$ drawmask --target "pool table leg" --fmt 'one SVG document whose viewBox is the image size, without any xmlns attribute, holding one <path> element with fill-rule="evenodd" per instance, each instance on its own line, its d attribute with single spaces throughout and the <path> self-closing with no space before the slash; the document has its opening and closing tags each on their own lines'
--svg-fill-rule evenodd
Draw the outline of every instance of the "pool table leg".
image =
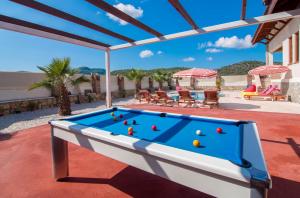
<svg viewBox="0 0 300 198">
<path fill-rule="evenodd" d="M 51 132 L 51 136 L 52 156 L 52 173 L 53 177 L 57 180 L 62 179 L 68 176 L 69 175 L 68 156 L 68 142 L 64 140 L 54 136 L 53 132 L 53 128 L 52 126 Z"/>
</svg>

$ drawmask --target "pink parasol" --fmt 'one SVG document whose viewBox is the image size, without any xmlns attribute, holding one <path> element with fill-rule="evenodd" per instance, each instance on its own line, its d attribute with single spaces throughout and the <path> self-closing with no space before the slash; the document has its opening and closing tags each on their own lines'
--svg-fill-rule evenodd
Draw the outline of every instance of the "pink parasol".
<svg viewBox="0 0 300 198">
<path fill-rule="evenodd" d="M 248 72 L 249 75 L 268 75 L 272 74 L 283 73 L 289 71 L 289 68 L 287 66 L 277 65 L 267 65 L 265 66 L 261 66 L 253 69 Z"/>
<path fill-rule="evenodd" d="M 178 73 L 173 74 L 173 77 L 184 77 L 201 78 L 211 78 L 216 76 L 217 74 L 217 72 L 213 70 L 200 68 L 194 68 L 186 70 L 185 70 L 177 72 Z"/>
</svg>

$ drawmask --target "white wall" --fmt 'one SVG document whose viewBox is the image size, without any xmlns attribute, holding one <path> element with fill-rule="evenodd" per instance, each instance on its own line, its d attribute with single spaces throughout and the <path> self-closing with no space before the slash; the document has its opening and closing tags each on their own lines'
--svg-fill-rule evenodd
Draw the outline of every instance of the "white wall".
<svg viewBox="0 0 300 198">
<path fill-rule="evenodd" d="M 11 100 L 21 99 L 38 98 L 48 97 L 51 96 L 51 92 L 48 90 L 44 88 L 40 88 L 29 91 L 29 88 L 33 83 L 41 81 L 45 76 L 43 73 L 18 72 L 0 72 L 0 101 Z M 84 83 L 80 84 L 80 89 L 82 93 L 83 93 L 85 89 L 89 89 L 91 90 L 92 88 L 90 83 Z M 69 86 L 68 89 L 72 94 L 77 94 L 76 90 L 73 87 Z"/>
<path fill-rule="evenodd" d="M 295 81 L 296 82 L 300 82 L 300 63 L 289 65 L 289 38 L 294 34 L 300 30 L 300 18 L 296 18 L 292 20 L 271 40 L 271 41 L 268 45 L 268 47 L 269 51 L 273 52 L 282 46 L 282 57 L 283 65 L 287 66 L 292 70 L 285 75 L 282 75 L 282 80 L 285 81 L 284 79 L 289 80 L 289 82 Z M 295 39 L 293 39 L 293 43 L 295 43 Z M 295 51 L 292 53 L 295 53 L 296 49 L 292 50 Z M 295 47 L 295 44 L 292 45 Z M 300 53 L 300 50 L 298 50 L 299 52 Z M 295 55 L 292 56 L 295 57 Z M 300 58 L 300 54 L 299 55 Z"/>
<path fill-rule="evenodd" d="M 202 87 L 201 86 L 205 87 L 209 86 L 207 87 L 212 87 L 210 86 L 215 87 L 216 85 L 216 77 L 211 78 L 197 79 L 195 79 L 195 84 L 196 88 L 198 86 Z"/>
<path fill-rule="evenodd" d="M 237 75 L 235 76 L 222 76 L 223 81 L 223 85 L 221 86 L 226 86 L 233 87 L 238 86 L 236 87 L 241 87 L 245 86 L 246 87 L 248 83 L 247 80 L 247 75 Z"/>
</svg>

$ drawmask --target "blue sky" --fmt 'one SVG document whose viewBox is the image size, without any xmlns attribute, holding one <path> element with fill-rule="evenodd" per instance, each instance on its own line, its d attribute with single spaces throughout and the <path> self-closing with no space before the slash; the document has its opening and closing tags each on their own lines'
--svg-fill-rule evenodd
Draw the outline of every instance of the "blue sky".
<svg viewBox="0 0 300 198">
<path fill-rule="evenodd" d="M 264 60 L 264 45 L 251 46 L 250 41 L 256 29 L 256 26 L 247 27 L 191 37 L 115 51 L 112 52 L 112 70 L 131 68 L 140 68 L 147 69 L 163 67 L 183 66 L 196 67 L 215 68 L 245 60 Z M 54 58 L 71 57 L 73 67 L 83 66 L 104 68 L 104 55 L 102 51 L 23 34 L 4 30 L 0 30 L 0 71 L 37 71 L 36 65 L 46 65 Z M 154 29 L 164 34 L 174 33 L 191 29 L 189 25 L 166 0 L 105 0 L 109 3 L 128 13 Z M 149 38 L 153 36 L 129 24 L 125 24 L 83 0 L 37 0 L 40 2 L 54 7 L 100 25 L 111 30 L 127 36 L 136 40 Z M 6 0 L 0 0 L 0 13 L 6 15 L 62 30 L 113 45 L 124 43 L 125 42 L 86 28 Z M 239 19 L 240 15 L 241 0 L 232 0 L 228 1 L 220 0 L 209 1 L 193 0 L 182 0 L 180 1 L 199 27 L 203 27 L 227 22 Z M 247 17 L 261 16 L 265 10 L 261 0 L 248 0 Z"/>
</svg>

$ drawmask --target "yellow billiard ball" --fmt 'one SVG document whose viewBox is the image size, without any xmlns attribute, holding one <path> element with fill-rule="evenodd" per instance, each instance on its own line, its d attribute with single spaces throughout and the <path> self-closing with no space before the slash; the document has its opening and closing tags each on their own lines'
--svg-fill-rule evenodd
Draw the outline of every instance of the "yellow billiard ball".
<svg viewBox="0 0 300 198">
<path fill-rule="evenodd" d="M 195 147 L 199 147 L 200 145 L 200 141 L 199 140 L 195 140 L 194 139 L 193 144 Z"/>
<path fill-rule="evenodd" d="M 111 116 L 114 116 L 115 115 L 114 112 L 111 112 Z"/>
<path fill-rule="evenodd" d="M 129 127 L 128 130 L 128 132 L 133 132 L 133 128 L 131 127 Z"/>
</svg>

